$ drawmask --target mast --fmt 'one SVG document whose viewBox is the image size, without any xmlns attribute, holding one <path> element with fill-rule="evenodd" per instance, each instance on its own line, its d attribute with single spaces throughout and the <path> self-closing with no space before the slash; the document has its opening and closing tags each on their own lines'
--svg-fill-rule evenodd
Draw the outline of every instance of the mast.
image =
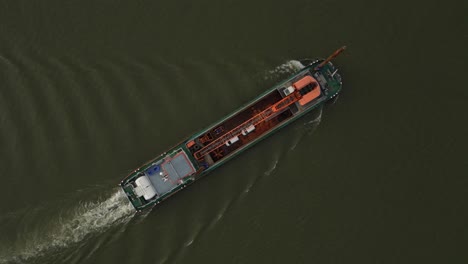
<svg viewBox="0 0 468 264">
<path fill-rule="evenodd" d="M 318 70 L 330 61 L 336 57 L 342 52 L 346 49 L 346 46 L 343 46 L 337 50 L 332 54 L 324 61 L 314 68 L 314 70 Z"/>
</svg>

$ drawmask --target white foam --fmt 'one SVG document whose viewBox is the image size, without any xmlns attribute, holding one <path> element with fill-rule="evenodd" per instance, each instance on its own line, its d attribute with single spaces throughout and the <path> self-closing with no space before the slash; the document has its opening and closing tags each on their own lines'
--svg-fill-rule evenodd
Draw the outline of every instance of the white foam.
<svg viewBox="0 0 468 264">
<path fill-rule="evenodd" d="M 193 244 L 194 240 L 194 238 L 189 241 L 185 243 L 185 247 L 187 247 Z"/>
<path fill-rule="evenodd" d="M 320 106 L 320 111 L 317 117 L 312 120 L 311 120 L 307 122 L 303 124 L 305 125 L 313 124 L 317 125 L 315 127 L 319 125 L 322 119 L 323 106 Z"/>
<path fill-rule="evenodd" d="M 268 176 L 273 172 L 274 172 L 276 168 L 279 161 L 279 155 L 276 155 L 276 156 L 273 162 L 272 163 L 271 167 L 266 171 L 265 171 L 264 175 Z"/>
<path fill-rule="evenodd" d="M 250 192 L 251 189 L 253 185 L 253 183 L 250 184 L 245 188 L 244 193 L 246 193 Z"/>
<path fill-rule="evenodd" d="M 135 210 L 129 202 L 121 189 L 117 189 L 108 199 L 97 201 L 83 202 L 69 212 L 65 212 L 54 219 L 50 221 L 53 227 L 39 230 L 35 230 L 21 238 L 22 241 L 16 241 L 15 246 L 6 254 L 0 254 L 0 263 L 20 262 L 54 253 L 62 249 L 68 248 L 74 245 L 78 245 L 94 235 L 102 233 L 110 228 L 120 224 L 126 223 L 133 217 Z"/>
<path fill-rule="evenodd" d="M 268 73 L 265 78 L 268 79 L 274 78 L 279 76 L 277 75 L 290 74 L 294 73 L 304 68 L 304 66 L 301 62 L 294 60 L 290 60 L 276 67 L 272 70 L 268 71 Z"/>
</svg>

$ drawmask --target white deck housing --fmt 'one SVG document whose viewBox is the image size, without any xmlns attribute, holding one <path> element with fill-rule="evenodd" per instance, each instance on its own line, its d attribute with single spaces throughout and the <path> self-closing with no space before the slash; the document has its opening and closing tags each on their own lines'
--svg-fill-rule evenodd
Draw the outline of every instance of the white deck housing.
<svg viewBox="0 0 468 264">
<path fill-rule="evenodd" d="M 143 196 L 145 200 L 148 200 L 152 198 L 157 194 L 155 188 L 150 181 L 148 177 L 148 176 L 145 175 L 140 177 L 135 180 L 136 187 L 134 188 L 135 194 L 139 197 Z"/>
</svg>

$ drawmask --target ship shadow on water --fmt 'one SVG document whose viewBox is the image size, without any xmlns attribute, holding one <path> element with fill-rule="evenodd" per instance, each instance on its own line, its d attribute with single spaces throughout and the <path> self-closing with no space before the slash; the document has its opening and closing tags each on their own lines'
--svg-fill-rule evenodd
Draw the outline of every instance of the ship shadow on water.
<svg viewBox="0 0 468 264">
<path fill-rule="evenodd" d="M 95 200 L 79 201 L 74 200 L 75 204 L 70 206 L 71 200 L 63 201 L 58 208 L 51 209 L 46 206 L 35 209 L 24 210 L 10 214 L 6 217 L 0 219 L 0 223 L 6 221 L 14 221 L 18 223 L 15 241 L 6 241 L 9 247 L 0 249 L 0 264 L 15 263 L 71 263 L 78 262 L 89 257 L 105 243 L 116 239 L 118 235 L 125 231 L 126 226 L 135 215 L 135 211 L 120 188 L 116 188 L 110 194 L 96 198 Z M 109 230 L 113 230 L 111 236 L 97 237 Z M 77 253 L 84 248 L 90 253 L 85 255 Z M 90 191 L 77 191 L 81 197 Z M 88 243 L 92 238 L 94 243 Z"/>
</svg>

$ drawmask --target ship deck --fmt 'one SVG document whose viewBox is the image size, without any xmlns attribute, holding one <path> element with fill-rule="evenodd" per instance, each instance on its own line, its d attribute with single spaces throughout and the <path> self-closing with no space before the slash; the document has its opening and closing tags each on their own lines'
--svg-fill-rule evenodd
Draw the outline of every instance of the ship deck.
<svg viewBox="0 0 468 264">
<path fill-rule="evenodd" d="M 280 101 L 285 97 L 276 88 L 257 101 L 247 106 L 233 116 L 225 120 L 209 129 L 204 133 L 198 136 L 193 146 L 189 147 L 190 152 L 198 159 L 201 165 L 206 164 L 211 165 L 222 159 L 252 141 L 269 131 L 285 120 L 294 115 L 290 108 L 286 108 L 277 113 L 268 113 L 268 117 L 264 112 Z M 255 125 L 254 130 L 244 134 L 234 133 L 236 140 L 236 141 L 229 145 L 224 143 L 233 135 L 232 131 L 241 131 L 242 125 L 250 122 Z"/>
<path fill-rule="evenodd" d="M 138 211 L 157 204 L 173 194 L 181 190 L 224 162 L 288 123 L 298 118 L 337 94 L 341 88 L 341 78 L 336 72 L 335 68 L 329 63 L 316 71 L 313 64 L 282 83 L 272 88 L 229 116 L 221 120 L 217 123 L 185 140 L 175 146 L 157 158 L 147 163 L 130 174 L 120 184 L 131 202 Z M 148 195 L 148 191 L 142 194 L 135 191 L 143 188 L 150 189 L 143 184 L 135 182 L 144 175 L 155 188 L 154 193 L 158 194 L 149 200 L 145 200 L 144 195 Z"/>
<path fill-rule="evenodd" d="M 167 158 L 154 163 L 149 166 L 144 172 L 148 177 L 155 188 L 158 195 L 163 195 L 167 193 L 174 188 L 179 185 L 183 182 L 183 178 L 195 172 L 195 170 L 192 165 L 184 151 L 180 151 L 171 158 Z"/>
</svg>

